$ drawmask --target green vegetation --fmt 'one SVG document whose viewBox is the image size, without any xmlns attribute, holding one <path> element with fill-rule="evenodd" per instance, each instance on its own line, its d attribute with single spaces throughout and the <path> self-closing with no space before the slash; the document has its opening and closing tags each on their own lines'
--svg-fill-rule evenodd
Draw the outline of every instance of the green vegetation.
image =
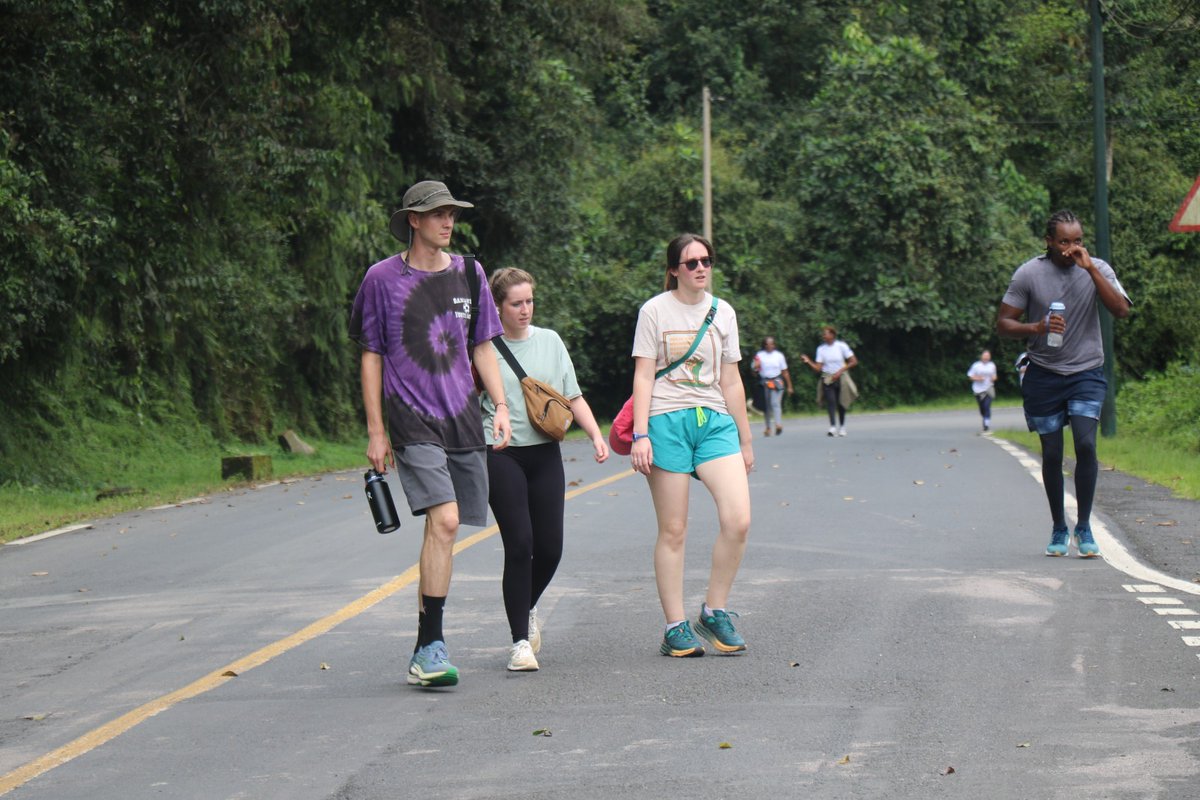
<svg viewBox="0 0 1200 800">
<path fill-rule="evenodd" d="M 72 445 L 79 450 L 73 460 L 78 466 L 78 473 L 60 476 L 53 486 L 34 487 L 11 482 L 0 487 L 0 543 L 84 520 L 91 520 L 134 509 L 174 502 L 204 494 L 216 494 L 245 484 L 221 479 L 221 460 L 224 456 L 263 453 L 271 456 L 273 480 L 363 466 L 365 442 L 344 443 L 306 440 L 317 452 L 309 456 L 287 453 L 277 444 L 221 446 L 211 437 L 190 437 L 188 427 L 176 429 L 160 424 L 138 424 L 111 420 L 104 422 L 86 421 L 76 430 Z"/>
<path fill-rule="evenodd" d="M 0 5 L 0 485 L 13 499 L 60 491 L 89 493 L 119 478 L 118 453 L 168 458 L 172 453 L 255 447 L 290 427 L 316 439 L 344 441 L 362 429 L 355 350 L 345 337 L 349 304 L 365 268 L 398 249 L 385 224 L 408 184 L 437 177 L 477 205 L 461 223 L 453 249 L 476 253 L 488 268 L 520 265 L 539 278 L 539 322 L 562 333 L 593 407 L 604 417 L 629 393 L 631 333 L 639 304 L 661 287 L 663 245 L 677 232 L 701 228 L 700 91 L 711 87 L 717 292 L 737 307 L 746 352 L 771 333 L 788 355 L 815 349 L 820 324 L 835 323 L 859 355 L 864 407 L 886 407 L 962 393 L 964 371 L 984 346 L 1009 365 L 1022 344 L 994 337 L 994 311 L 1015 266 L 1040 250 L 1044 218 L 1060 206 L 1077 210 L 1091 236 L 1091 99 L 1087 11 L 1080 0 L 910 0 L 906 3 L 709 0 L 208 0 L 202 3 L 136 3 L 129 0 L 8 0 Z M 1137 387 L 1178 384 L 1200 354 L 1200 237 L 1168 233 L 1165 225 L 1196 176 L 1200 21 L 1190 0 L 1123 0 L 1105 5 L 1113 263 L 1134 301 L 1133 315 L 1115 327 L 1123 406 L 1154 418 L 1161 403 Z M 79 442 L 108 424 L 132 437 L 104 459 Z M 1187 446 L 1186 426 L 1152 424 L 1178 446 Z M 1015 392 L 1013 371 L 1003 370 L 1001 392 Z"/>
</svg>

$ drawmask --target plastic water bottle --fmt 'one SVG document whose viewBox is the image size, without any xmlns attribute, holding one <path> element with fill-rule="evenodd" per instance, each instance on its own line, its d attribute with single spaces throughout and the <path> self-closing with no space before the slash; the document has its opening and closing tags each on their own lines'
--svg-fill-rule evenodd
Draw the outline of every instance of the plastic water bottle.
<svg viewBox="0 0 1200 800">
<path fill-rule="evenodd" d="M 372 469 L 365 472 L 365 492 L 375 523 L 378 532 L 382 534 L 389 533 L 399 528 L 400 524 L 394 503 L 387 483 L 382 474 Z"/>
<path fill-rule="evenodd" d="M 1063 341 L 1063 337 L 1062 333 L 1048 332 L 1046 341 L 1048 347 L 1058 348 L 1062 346 Z M 1059 301 L 1055 301 L 1050 304 L 1048 313 L 1052 316 L 1065 316 L 1065 305 Z"/>
</svg>

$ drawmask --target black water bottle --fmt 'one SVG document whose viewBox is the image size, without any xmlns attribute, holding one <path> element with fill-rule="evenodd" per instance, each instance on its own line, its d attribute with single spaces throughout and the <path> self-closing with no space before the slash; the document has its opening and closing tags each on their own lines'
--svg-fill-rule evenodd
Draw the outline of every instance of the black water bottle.
<svg viewBox="0 0 1200 800">
<path fill-rule="evenodd" d="M 377 530 L 381 534 L 389 533 L 399 528 L 400 524 L 394 503 L 387 483 L 383 475 L 372 468 L 365 473 L 365 491 Z"/>
</svg>

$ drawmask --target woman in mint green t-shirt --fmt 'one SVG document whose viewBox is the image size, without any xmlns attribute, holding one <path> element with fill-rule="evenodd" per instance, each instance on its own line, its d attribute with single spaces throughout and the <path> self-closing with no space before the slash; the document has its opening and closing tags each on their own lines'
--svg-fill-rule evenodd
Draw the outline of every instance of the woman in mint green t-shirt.
<svg viewBox="0 0 1200 800">
<path fill-rule="evenodd" d="M 559 443 L 531 426 L 518 378 L 504 357 L 499 360 L 506 401 L 511 405 L 512 436 L 507 448 L 497 450 L 488 444 L 489 501 L 504 544 L 503 596 L 513 642 L 507 669 L 513 671 L 532 671 L 540 669 L 536 656 L 542 644 L 536 604 L 553 577 L 562 556 L 565 480 Z M 597 463 L 607 460 L 609 448 L 581 391 L 568 352 L 556 331 L 532 326 L 535 279 L 526 271 L 507 267 L 492 274 L 490 286 L 504 330 L 503 340 L 524 372 L 558 390 L 569 399 L 575 422 L 589 435 Z M 485 392 L 482 399 L 485 438 L 496 406 Z"/>
</svg>

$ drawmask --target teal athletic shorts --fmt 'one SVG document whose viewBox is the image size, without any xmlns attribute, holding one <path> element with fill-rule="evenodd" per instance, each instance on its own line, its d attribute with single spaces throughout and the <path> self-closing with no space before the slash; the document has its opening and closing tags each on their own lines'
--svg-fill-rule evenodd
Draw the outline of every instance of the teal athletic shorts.
<svg viewBox="0 0 1200 800">
<path fill-rule="evenodd" d="M 669 472 L 694 474 L 698 465 L 741 452 L 736 423 L 730 415 L 699 407 L 650 416 L 648 430 L 653 451 L 653 465 Z"/>
</svg>

